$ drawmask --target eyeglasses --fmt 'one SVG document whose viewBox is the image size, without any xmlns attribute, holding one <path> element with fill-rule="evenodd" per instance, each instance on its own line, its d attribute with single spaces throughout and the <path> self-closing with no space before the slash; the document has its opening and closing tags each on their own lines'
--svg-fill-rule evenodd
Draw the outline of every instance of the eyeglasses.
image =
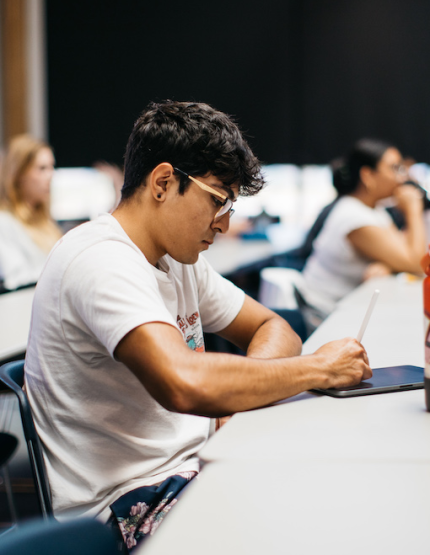
<svg viewBox="0 0 430 555">
<path fill-rule="evenodd" d="M 391 165 L 390 166 L 391 170 L 399 177 L 403 177 L 407 175 L 407 169 L 404 165 L 400 164 L 393 164 Z"/>
<path fill-rule="evenodd" d="M 202 189 L 223 200 L 214 199 L 217 205 L 221 205 L 219 209 L 214 216 L 214 220 L 218 220 L 228 213 L 230 218 L 234 212 L 233 205 L 233 201 L 226 196 L 215 189 L 207 185 L 184 172 L 177 167 L 173 167 L 174 171 L 179 173 L 186 177 L 192 181 L 196 184 Z"/>
</svg>

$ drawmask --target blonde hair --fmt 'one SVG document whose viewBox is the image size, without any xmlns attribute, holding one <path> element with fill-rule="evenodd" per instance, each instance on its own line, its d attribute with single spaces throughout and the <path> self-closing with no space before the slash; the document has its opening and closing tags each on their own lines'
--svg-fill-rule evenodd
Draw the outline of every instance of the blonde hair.
<svg viewBox="0 0 430 555">
<path fill-rule="evenodd" d="M 20 185 L 22 178 L 34 163 L 37 155 L 41 150 L 46 148 L 52 150 L 49 144 L 41 140 L 36 139 L 26 134 L 12 138 L 2 163 L 0 181 L 0 208 L 9 211 L 26 227 L 27 231 L 35 243 L 45 251 L 49 251 L 55 243 L 61 236 L 61 230 L 51 217 L 49 203 L 40 203 L 36 206 L 32 207 L 23 199 Z"/>
</svg>

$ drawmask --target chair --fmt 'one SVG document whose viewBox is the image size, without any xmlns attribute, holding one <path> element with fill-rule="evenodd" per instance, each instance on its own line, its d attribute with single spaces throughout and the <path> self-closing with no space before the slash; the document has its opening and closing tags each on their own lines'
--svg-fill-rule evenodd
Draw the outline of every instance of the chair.
<svg viewBox="0 0 430 555">
<path fill-rule="evenodd" d="M 38 519 L 22 526 L 5 536 L 0 536 L 0 555 L 11 555 L 118 555 L 119 551 L 116 540 L 110 528 L 95 519 L 81 518 L 61 523 L 53 519 L 41 521 Z"/>
<path fill-rule="evenodd" d="M 27 445 L 34 480 L 42 517 L 46 519 L 53 515 L 51 495 L 42 449 L 32 416 L 29 402 L 27 396 L 22 388 L 24 383 L 24 360 L 20 360 L 7 363 L 0 367 L 0 381 L 16 394 L 19 404 L 23 429 Z"/>
<path fill-rule="evenodd" d="M 309 335 L 309 332 L 307 328 L 306 322 L 303 315 L 299 309 L 281 309 L 273 308 L 272 310 L 287 321 L 291 327 L 297 334 L 300 338 L 302 342 L 305 342 Z"/>
<path fill-rule="evenodd" d="M 274 255 L 275 267 L 290 268 L 301 272 L 313 250 L 313 243 L 320 233 L 328 217 L 334 208 L 339 198 L 339 197 L 333 201 L 322 209 L 315 221 L 307 233 L 304 242 L 300 246 L 282 253 Z"/>
<path fill-rule="evenodd" d="M 0 469 L 3 476 L 3 480 L 5 488 L 10 515 L 13 524 L 17 522 L 17 517 L 13 494 L 9 472 L 7 465 L 14 454 L 18 445 L 18 441 L 16 437 L 6 432 L 0 432 Z"/>
<path fill-rule="evenodd" d="M 295 293 L 295 288 L 305 288 L 304 281 L 302 274 L 298 271 L 290 268 L 266 267 L 260 273 L 259 301 L 264 305 L 273 309 L 298 309 L 298 305 Z"/>
<path fill-rule="evenodd" d="M 326 316 L 320 309 L 315 307 L 318 303 L 311 292 L 309 292 L 301 272 L 293 268 L 267 267 L 260 272 L 259 302 L 275 311 L 285 310 L 300 312 L 304 320 L 306 327 L 306 337 L 312 334 Z"/>
</svg>

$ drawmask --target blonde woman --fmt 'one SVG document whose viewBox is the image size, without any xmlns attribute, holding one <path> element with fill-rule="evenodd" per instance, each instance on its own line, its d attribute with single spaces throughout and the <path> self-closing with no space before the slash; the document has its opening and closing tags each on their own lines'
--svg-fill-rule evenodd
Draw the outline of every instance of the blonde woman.
<svg viewBox="0 0 430 555">
<path fill-rule="evenodd" d="M 50 194 L 50 185 L 53 174 L 55 161 L 51 146 L 28 135 L 21 135 L 13 138 L 2 162 L 0 178 L 0 279 L 6 289 L 14 289 L 37 281 L 49 252 L 61 235 L 60 229 L 50 216 L 49 210 Z"/>
</svg>

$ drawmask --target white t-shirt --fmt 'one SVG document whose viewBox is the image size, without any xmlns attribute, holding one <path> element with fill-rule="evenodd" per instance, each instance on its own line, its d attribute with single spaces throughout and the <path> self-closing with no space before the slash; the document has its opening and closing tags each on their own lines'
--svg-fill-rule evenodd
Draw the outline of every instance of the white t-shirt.
<svg viewBox="0 0 430 555">
<path fill-rule="evenodd" d="M 23 224 L 8 211 L 0 210 L 0 279 L 4 280 L 5 287 L 9 289 L 14 289 L 20 286 L 35 283 L 38 279 L 48 255 L 48 253 L 40 248 L 32 239 Z"/>
<path fill-rule="evenodd" d="M 359 254 L 348 239 L 348 233 L 366 226 L 389 227 L 394 224 L 384 208 L 370 208 L 354 197 L 346 196 L 339 199 L 323 226 L 313 245 L 313 251 L 307 262 L 303 271 L 303 276 L 312 304 L 327 314 L 334 309 L 336 302 L 357 287 L 363 280 L 363 275 L 368 265 L 371 261 Z"/>
<path fill-rule="evenodd" d="M 244 293 L 214 271 L 203 256 L 195 265 L 182 265 L 167 255 L 162 258 L 158 269 L 150 264 L 113 216 L 106 214 L 70 231 L 52 250 L 36 288 L 25 368 L 26 384 L 38 432 L 43 443 L 56 516 L 89 515 L 106 519 L 110 516 L 109 504 L 125 493 L 138 487 L 155 484 L 178 472 L 198 470 L 197 452 L 208 438 L 210 419 L 170 412 L 157 403 L 128 368 L 113 358 L 114 351 L 120 340 L 131 330 L 144 323 L 164 322 L 179 328 L 189 348 L 204 351 L 202 327 L 209 332 L 219 331 L 231 323 L 243 305 Z"/>
</svg>

